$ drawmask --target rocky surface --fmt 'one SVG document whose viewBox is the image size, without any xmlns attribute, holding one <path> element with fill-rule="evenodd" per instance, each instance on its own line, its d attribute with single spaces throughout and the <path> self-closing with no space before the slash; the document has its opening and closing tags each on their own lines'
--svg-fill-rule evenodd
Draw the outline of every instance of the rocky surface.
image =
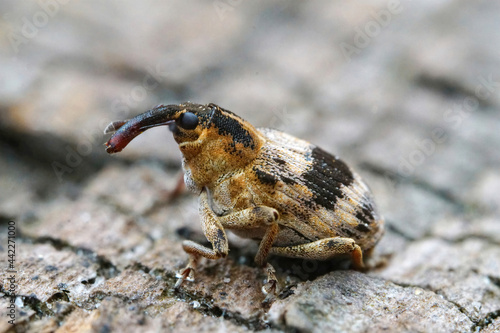
<svg viewBox="0 0 500 333">
<path fill-rule="evenodd" d="M 0 331 L 21 332 L 185 332 L 295 332 L 496 332 L 500 330 L 500 114 L 500 20 L 500 4 L 490 1 L 367 1 L 362 3 L 276 2 L 254 4 L 240 1 L 186 2 L 92 2 L 60 1 L 20 2 L 9 0 L 1 3 L 0 72 L 0 240 L 3 296 L 8 292 L 8 221 L 16 222 L 16 325 L 8 324 L 9 297 L 0 298 Z M 388 228 L 372 259 L 373 269 L 361 274 L 338 264 L 273 258 L 283 289 L 277 300 L 262 305 L 263 272 L 252 264 L 257 245 L 230 235 L 230 256 L 225 260 L 203 262 L 194 283 L 186 283 L 180 291 L 174 291 L 175 273 L 186 263 L 187 255 L 180 248 L 184 238 L 204 242 L 198 218 L 197 199 L 189 194 L 173 199 L 169 196 L 180 174 L 180 153 L 166 128 L 157 128 L 136 139 L 120 154 L 108 157 L 103 148 L 103 128 L 112 120 L 125 119 L 160 103 L 178 103 L 188 100 L 201 103 L 215 102 L 259 126 L 272 126 L 307 140 L 337 154 L 354 166 L 370 184 Z"/>
</svg>

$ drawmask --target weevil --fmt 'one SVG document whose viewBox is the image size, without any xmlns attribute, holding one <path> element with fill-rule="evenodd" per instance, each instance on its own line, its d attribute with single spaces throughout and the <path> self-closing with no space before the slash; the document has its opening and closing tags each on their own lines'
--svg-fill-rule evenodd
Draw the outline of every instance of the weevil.
<svg viewBox="0 0 500 333">
<path fill-rule="evenodd" d="M 135 137 L 151 127 L 168 125 L 182 154 L 182 164 L 186 187 L 199 195 L 199 213 L 203 232 L 213 248 L 209 248 L 189 240 L 183 241 L 182 247 L 189 255 L 188 265 L 177 274 L 176 289 L 186 280 L 193 280 L 199 258 L 217 259 L 226 257 L 229 251 L 226 229 L 241 237 L 254 239 L 260 242 L 255 258 L 256 264 L 266 270 L 268 280 L 262 289 L 269 296 L 279 291 L 274 268 L 267 261 L 269 255 L 316 260 L 328 260 L 340 256 L 350 256 L 354 268 L 360 269 L 364 268 L 363 255 L 371 251 L 384 232 L 384 222 L 377 210 L 371 192 L 360 176 L 339 158 L 310 143 L 274 129 L 255 127 L 235 114 L 214 104 L 183 103 L 179 105 L 160 105 L 127 121 L 113 122 L 105 129 L 105 133 L 115 133 L 106 144 L 108 154 L 119 152 Z"/>
</svg>

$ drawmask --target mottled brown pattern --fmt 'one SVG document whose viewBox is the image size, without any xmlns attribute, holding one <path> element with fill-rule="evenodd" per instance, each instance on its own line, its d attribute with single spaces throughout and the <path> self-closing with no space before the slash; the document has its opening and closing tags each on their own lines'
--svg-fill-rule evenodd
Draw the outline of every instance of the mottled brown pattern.
<svg viewBox="0 0 500 333">
<path fill-rule="evenodd" d="M 108 141 L 108 152 L 120 151 L 134 137 L 148 128 L 168 124 L 183 155 L 183 165 L 187 187 L 200 194 L 200 215 L 204 234 L 212 245 L 211 249 L 190 241 L 185 241 L 182 248 L 191 255 L 187 267 L 180 272 L 177 287 L 186 279 L 192 278 L 199 257 L 214 259 L 225 257 L 229 251 L 225 229 L 230 229 L 239 236 L 261 241 L 255 259 L 256 263 L 265 268 L 268 275 L 268 282 L 264 288 L 264 292 L 272 294 L 276 291 L 277 283 L 272 266 L 266 261 L 269 254 L 298 258 L 326 260 L 345 254 L 351 255 L 355 268 L 363 267 L 362 252 L 373 248 L 383 233 L 383 220 L 379 217 L 369 190 L 359 176 L 337 157 L 307 142 L 278 131 L 269 129 L 257 129 L 233 113 L 214 104 L 204 105 L 186 103 L 179 105 L 159 106 L 123 124 L 121 129 Z"/>
</svg>

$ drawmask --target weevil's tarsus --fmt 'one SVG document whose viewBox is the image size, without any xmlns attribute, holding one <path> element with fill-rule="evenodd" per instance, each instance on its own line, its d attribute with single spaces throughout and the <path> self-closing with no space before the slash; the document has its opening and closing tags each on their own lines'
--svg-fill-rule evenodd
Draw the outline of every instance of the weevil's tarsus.
<svg viewBox="0 0 500 333">
<path fill-rule="evenodd" d="M 193 282 L 194 280 L 194 275 L 195 271 L 193 267 L 187 267 L 179 271 L 176 275 L 177 280 L 174 286 L 174 290 L 178 290 L 184 282 L 185 281 Z"/>
<path fill-rule="evenodd" d="M 264 293 L 268 294 L 276 292 L 278 292 L 277 283 L 276 272 L 273 266 L 269 263 L 268 262 L 264 268 L 267 274 L 267 278 L 266 285 L 263 287 Z"/>
</svg>

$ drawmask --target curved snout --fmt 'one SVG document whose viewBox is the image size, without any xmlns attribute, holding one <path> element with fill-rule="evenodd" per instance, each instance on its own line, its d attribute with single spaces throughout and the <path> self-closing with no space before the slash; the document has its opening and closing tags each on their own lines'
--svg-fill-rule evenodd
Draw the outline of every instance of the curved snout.
<svg viewBox="0 0 500 333">
<path fill-rule="evenodd" d="M 176 105 L 168 105 L 166 106 L 160 105 L 133 118 L 127 121 L 118 121 L 110 123 L 105 130 L 105 134 L 115 132 L 111 138 L 106 143 L 106 152 L 110 153 L 110 154 L 119 152 L 122 150 L 137 136 L 148 129 L 154 127 L 167 125 L 173 122 L 177 116 L 180 109 L 180 107 Z"/>
</svg>

